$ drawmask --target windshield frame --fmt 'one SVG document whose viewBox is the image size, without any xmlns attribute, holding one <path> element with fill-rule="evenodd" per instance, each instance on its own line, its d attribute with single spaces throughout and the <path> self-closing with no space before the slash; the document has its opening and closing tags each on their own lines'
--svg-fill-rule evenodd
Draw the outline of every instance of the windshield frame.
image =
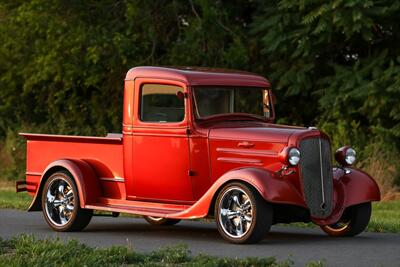
<svg viewBox="0 0 400 267">
<path fill-rule="evenodd" d="M 267 122 L 273 122 L 275 119 L 275 114 L 273 98 L 272 93 L 270 87 L 246 86 L 219 85 L 198 85 L 190 87 L 191 95 L 191 99 L 193 103 L 192 108 L 193 117 L 199 121 L 203 121 L 214 120 L 219 118 L 222 119 L 226 119 L 230 121 L 234 121 L 253 120 Z M 204 88 L 208 87 L 225 88 L 232 88 L 232 90 L 236 89 L 245 88 L 250 88 L 266 90 L 268 91 L 268 96 L 269 108 L 270 116 L 268 117 L 250 113 L 234 113 L 236 112 L 228 113 L 222 113 L 206 116 L 200 116 L 197 103 L 195 90 L 200 87 Z M 208 88 L 208 90 L 213 90 L 212 88 Z"/>
</svg>

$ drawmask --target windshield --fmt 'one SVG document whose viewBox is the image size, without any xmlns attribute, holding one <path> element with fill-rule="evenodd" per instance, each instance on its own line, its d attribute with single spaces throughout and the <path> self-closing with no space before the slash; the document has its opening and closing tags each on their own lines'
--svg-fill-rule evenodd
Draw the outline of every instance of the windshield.
<svg viewBox="0 0 400 267">
<path fill-rule="evenodd" d="M 271 116 L 271 107 L 270 103 L 269 92 L 267 89 L 258 87 L 227 87 L 209 86 L 205 87 L 201 86 L 202 87 L 194 87 L 194 98 L 196 110 L 196 114 L 198 118 L 204 118 L 215 115 L 237 113 L 247 114 L 260 116 L 268 118 Z"/>
</svg>

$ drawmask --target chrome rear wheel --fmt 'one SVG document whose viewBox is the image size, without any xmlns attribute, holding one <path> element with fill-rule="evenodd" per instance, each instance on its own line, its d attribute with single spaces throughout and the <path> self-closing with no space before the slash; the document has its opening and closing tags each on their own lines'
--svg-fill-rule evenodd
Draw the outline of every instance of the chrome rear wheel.
<svg viewBox="0 0 400 267">
<path fill-rule="evenodd" d="M 171 219 L 160 217 L 148 216 L 144 216 L 145 220 L 149 223 L 153 225 L 174 225 L 180 222 L 180 220 L 178 219 Z"/>
<path fill-rule="evenodd" d="M 93 212 L 92 210 L 84 209 L 80 208 L 79 196 L 77 188 L 71 174 L 65 171 L 59 171 L 50 176 L 43 186 L 42 195 L 42 209 L 44 217 L 49 226 L 58 231 L 78 231 L 87 226 L 91 219 Z"/>
<path fill-rule="evenodd" d="M 75 207 L 75 200 L 74 193 L 71 186 L 64 178 L 60 176 L 52 180 L 48 187 L 46 195 L 46 201 L 45 210 L 46 214 L 49 219 L 54 225 L 61 226 L 65 226 L 70 220 L 74 211 Z"/>
</svg>

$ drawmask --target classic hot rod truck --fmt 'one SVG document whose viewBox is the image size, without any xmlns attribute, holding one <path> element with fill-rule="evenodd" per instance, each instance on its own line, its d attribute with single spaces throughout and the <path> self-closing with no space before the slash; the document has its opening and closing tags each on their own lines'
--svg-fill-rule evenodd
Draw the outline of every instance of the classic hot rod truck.
<svg viewBox="0 0 400 267">
<path fill-rule="evenodd" d="M 333 167 L 330 141 L 328 136 L 316 128 L 293 127 L 274 124 L 275 114 L 269 82 L 265 78 L 246 72 L 188 68 L 150 67 L 136 67 L 128 71 L 125 79 L 122 134 L 110 134 L 105 137 L 65 136 L 21 133 L 27 140 L 27 161 L 26 180 L 17 182 L 17 191 L 27 191 L 34 197 L 28 211 L 42 211 L 46 222 L 56 231 L 77 231 L 87 226 L 95 210 L 109 211 L 116 215 L 123 213 L 143 215 L 150 224 L 171 225 L 182 219 L 214 217 L 220 234 L 227 240 L 234 243 L 252 243 L 260 241 L 274 223 L 286 223 L 298 221 L 316 223 L 330 236 L 353 236 L 362 232 L 368 224 L 371 213 L 371 202 L 380 200 L 379 187 L 369 175 L 351 166 L 356 158 L 356 152 L 348 146 L 338 149 L 334 155 L 338 166 Z"/>
</svg>

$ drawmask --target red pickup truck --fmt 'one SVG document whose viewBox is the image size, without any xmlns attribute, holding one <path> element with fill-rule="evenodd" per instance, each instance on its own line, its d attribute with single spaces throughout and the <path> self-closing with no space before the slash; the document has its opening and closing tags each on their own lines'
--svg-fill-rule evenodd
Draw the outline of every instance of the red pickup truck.
<svg viewBox="0 0 400 267">
<path fill-rule="evenodd" d="M 297 127 L 274 124 L 275 114 L 269 82 L 263 77 L 246 72 L 193 68 L 135 67 L 126 74 L 124 93 L 123 128 L 122 134 L 110 134 L 104 137 L 50 135 L 21 133 L 27 140 L 27 161 L 26 180 L 17 182 L 17 191 L 26 191 L 34 197 L 28 211 L 42 211 L 46 222 L 56 231 L 78 231 L 87 226 L 95 210 L 110 211 L 116 216 L 120 213 L 143 215 L 148 222 L 159 225 L 170 225 L 178 223 L 182 219 L 189 219 L 209 217 L 214 218 L 220 234 L 227 240 L 234 243 L 252 243 L 260 241 L 274 223 L 312 222 L 318 225 L 331 236 L 353 236 L 362 232 L 368 224 L 371 213 L 371 202 L 380 200 L 380 193 L 376 182 L 366 173 L 351 166 L 357 157 L 354 149 L 346 146 L 338 149 L 334 155 L 338 166 L 333 166 L 330 140 L 328 136 L 314 127 Z"/>
</svg>

